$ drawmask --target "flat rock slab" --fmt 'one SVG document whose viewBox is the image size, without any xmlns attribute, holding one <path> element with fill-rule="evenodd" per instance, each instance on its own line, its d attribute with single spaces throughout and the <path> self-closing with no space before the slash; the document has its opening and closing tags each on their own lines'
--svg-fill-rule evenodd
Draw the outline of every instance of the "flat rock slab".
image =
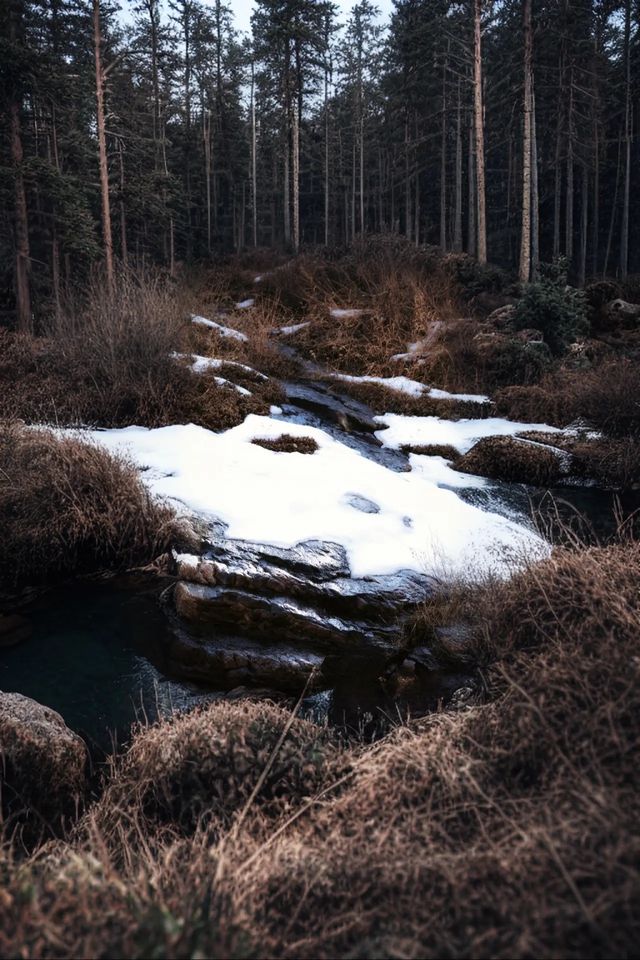
<svg viewBox="0 0 640 960">
<path fill-rule="evenodd" d="M 306 688 L 312 691 L 321 684 L 323 655 L 288 644 L 269 645 L 240 638 L 217 637 L 213 638 L 195 638 L 183 630 L 176 630 L 167 652 L 167 664 L 169 671 L 178 673 L 183 679 L 211 685 L 219 689 L 231 690 L 240 687 L 265 687 L 279 691 L 297 693 Z"/>
<path fill-rule="evenodd" d="M 281 547 L 249 541 L 222 538 L 208 542 L 204 558 L 221 561 L 230 565 L 244 566 L 256 568 L 262 567 L 266 570 L 282 569 L 293 573 L 314 582 L 320 582 L 351 575 L 345 549 L 341 545 L 329 542 L 314 540 L 304 541 L 290 548 Z"/>
<path fill-rule="evenodd" d="M 324 419 L 336 424 L 348 432 L 354 431 L 372 435 L 380 429 L 369 408 L 362 404 L 345 396 L 340 396 L 319 384 L 299 383 L 287 382 L 283 384 L 287 401 L 303 409 L 307 409 L 318 414 Z M 375 443 L 381 445 L 379 441 L 374 438 Z"/>
<path fill-rule="evenodd" d="M 319 576 L 307 577 L 288 569 L 284 565 L 264 560 L 260 562 L 249 554 L 233 551 L 229 554 L 222 546 L 218 551 L 219 559 L 211 556 L 179 556 L 176 560 L 176 576 L 181 581 L 212 587 L 227 587 L 259 595 L 287 597 L 314 607 L 329 614 L 386 623 L 397 622 L 408 609 L 426 600 L 436 589 L 435 581 L 411 571 L 401 571 L 389 575 L 354 579 L 341 573 L 332 579 L 324 579 Z"/>
<path fill-rule="evenodd" d="M 390 655 L 394 650 L 395 629 L 380 624 L 344 619 L 319 612 L 316 608 L 304 605 L 291 598 L 282 596 L 262 596 L 242 590 L 220 586 L 209 586 L 181 581 L 175 585 L 173 597 L 177 615 L 193 626 L 217 625 L 228 628 L 241 635 L 264 638 L 272 642 L 277 639 L 296 645 L 301 641 L 321 651 L 343 651 L 347 653 L 357 648 L 366 647 L 389 650 Z"/>
</svg>

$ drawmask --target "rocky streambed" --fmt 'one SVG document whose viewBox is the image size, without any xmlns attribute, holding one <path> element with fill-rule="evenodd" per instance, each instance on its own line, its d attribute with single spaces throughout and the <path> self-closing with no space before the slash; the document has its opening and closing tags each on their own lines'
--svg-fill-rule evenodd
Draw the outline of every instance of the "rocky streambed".
<svg viewBox="0 0 640 960">
<path fill-rule="evenodd" d="M 22 645 L 5 652 L 0 667 L 0 689 L 15 689 L 59 710 L 73 727 L 97 742 L 109 727 L 124 735 L 133 719 L 156 716 L 219 696 L 305 697 L 303 710 L 352 726 L 361 726 L 364 717 L 418 713 L 452 703 L 464 703 L 477 694 L 478 679 L 463 657 L 438 658 L 438 644 L 416 648 L 403 635 L 404 624 L 420 604 L 437 602 L 447 588 L 447 568 L 439 569 L 432 555 L 418 556 L 424 542 L 456 559 L 456 574 L 468 572 L 493 549 L 501 563 L 511 547 L 546 548 L 529 523 L 532 491 L 519 484 L 490 481 L 455 471 L 442 457 L 418 454 L 424 417 L 376 417 L 368 405 L 345 392 L 339 382 L 313 368 L 308 378 L 284 384 L 286 399 L 270 418 L 249 417 L 241 426 L 220 435 L 192 427 L 95 432 L 97 441 L 134 456 L 153 492 L 184 503 L 198 531 L 199 545 L 190 552 L 173 553 L 164 580 L 122 585 L 77 584 L 57 597 L 42 597 L 31 613 L 35 636 L 25 641 L 25 621 L 20 622 Z M 495 430 L 515 431 L 537 425 L 492 424 L 488 407 L 477 420 L 437 421 L 439 435 L 454 427 L 457 446 L 467 451 Z M 611 513 L 612 499 L 591 490 L 591 504 L 580 489 L 574 498 L 595 515 Z M 463 635 L 460 624 L 441 624 L 452 650 Z M 293 435 L 292 452 L 278 452 L 278 435 Z M 558 513 L 558 501 L 548 498 L 549 513 Z M 564 489 L 561 495 L 571 511 L 572 494 Z"/>
</svg>

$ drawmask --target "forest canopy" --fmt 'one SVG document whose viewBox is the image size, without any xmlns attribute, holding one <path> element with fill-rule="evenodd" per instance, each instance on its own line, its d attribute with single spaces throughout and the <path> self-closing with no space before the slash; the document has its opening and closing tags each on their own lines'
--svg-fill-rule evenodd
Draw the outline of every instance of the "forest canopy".
<svg viewBox="0 0 640 960">
<path fill-rule="evenodd" d="M 3 320 L 28 330 L 57 305 L 69 285 L 82 283 L 95 264 L 160 265 L 174 275 L 182 265 L 257 246 L 290 249 L 319 245 L 340 249 L 362 235 L 391 233 L 519 270 L 521 281 L 531 279 L 540 263 L 566 257 L 571 282 L 640 270 L 637 119 L 640 90 L 640 6 L 632 0 L 465 0 L 396 0 L 387 22 L 369 0 L 358 1 L 344 20 L 327 0 L 256 0 L 249 33 L 238 32 L 231 7 L 220 0 L 132 0 L 123 14 L 113 0 L 10 0 L 2 5 L 0 45 L 0 193 L 0 310 Z"/>
</svg>

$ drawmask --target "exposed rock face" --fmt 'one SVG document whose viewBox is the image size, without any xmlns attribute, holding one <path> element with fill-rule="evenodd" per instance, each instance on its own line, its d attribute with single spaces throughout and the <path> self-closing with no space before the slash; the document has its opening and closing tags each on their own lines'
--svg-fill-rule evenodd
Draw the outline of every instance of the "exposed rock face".
<svg viewBox="0 0 640 960">
<path fill-rule="evenodd" d="M 328 679 L 324 661 L 329 656 L 332 665 L 366 660 L 380 668 L 397 654 L 397 639 L 402 623 L 410 611 L 436 589 L 435 581 L 408 570 L 391 575 L 352 579 L 343 547 L 311 540 L 289 549 L 220 538 L 201 556 L 177 555 L 174 567 L 178 580 L 169 597 L 175 628 L 169 655 L 171 669 L 180 675 L 226 687 L 254 682 L 288 691 L 304 687 L 312 670 L 315 680 Z"/>
<path fill-rule="evenodd" d="M 534 441 L 502 436 L 496 436 L 482 439 L 454 464 L 456 470 L 499 480 L 524 483 L 541 486 L 553 486 L 569 473 L 572 458 L 566 451 Z"/>
<path fill-rule="evenodd" d="M 73 815 L 84 794 L 86 783 L 87 750 L 83 740 L 69 729 L 60 715 L 53 710 L 21 694 L 0 692 L 0 775 L 3 815 L 9 823 L 19 823 L 29 835 L 54 832 L 68 816 Z"/>
</svg>

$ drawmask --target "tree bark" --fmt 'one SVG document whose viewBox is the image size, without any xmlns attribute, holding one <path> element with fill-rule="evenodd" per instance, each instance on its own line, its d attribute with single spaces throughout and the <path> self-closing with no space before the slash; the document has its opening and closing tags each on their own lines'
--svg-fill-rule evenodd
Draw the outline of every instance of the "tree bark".
<svg viewBox="0 0 640 960">
<path fill-rule="evenodd" d="M 624 46 L 625 70 L 625 124 L 624 145 L 625 169 L 623 192 L 620 244 L 620 274 L 623 279 L 627 277 L 628 269 L 629 227 L 630 185 L 631 175 L 631 69 L 630 46 L 631 0 L 626 0 L 625 5 Z"/>
<path fill-rule="evenodd" d="M 14 191 L 16 255 L 15 266 L 15 283 L 17 326 L 20 331 L 27 333 L 32 331 L 32 316 L 29 280 L 30 268 L 30 254 L 27 204 L 23 171 L 23 154 L 21 116 L 21 97 L 16 89 L 12 94 L 9 106 L 11 153 L 13 167 Z M 18 35 L 18 18 L 20 14 L 20 4 L 12 3 L 10 10 L 10 40 L 15 43 Z"/>
<path fill-rule="evenodd" d="M 531 163 L 532 141 L 531 131 L 532 127 L 532 39 L 531 0 L 524 0 L 523 12 L 524 24 L 524 93 L 523 116 L 523 161 L 521 238 L 519 269 L 519 278 L 521 283 L 529 282 L 531 274 Z"/>
<path fill-rule="evenodd" d="M 106 277 L 108 285 L 112 288 L 114 280 L 113 251 L 107 154 L 106 145 L 104 101 L 104 77 L 101 60 L 101 49 L 100 4 L 99 0 L 93 0 L 93 13 L 96 89 L 97 124 L 102 215 L 102 227 Z"/>
<path fill-rule="evenodd" d="M 461 107 L 461 94 L 460 81 L 458 81 L 457 100 L 456 135 L 455 174 L 455 202 L 453 248 L 458 253 L 462 250 L 462 130 Z"/>
<path fill-rule="evenodd" d="M 477 258 L 480 264 L 487 263 L 487 236 L 486 213 L 484 136 L 484 119 L 481 32 L 482 0 L 474 0 L 474 110 L 477 198 Z"/>
</svg>

